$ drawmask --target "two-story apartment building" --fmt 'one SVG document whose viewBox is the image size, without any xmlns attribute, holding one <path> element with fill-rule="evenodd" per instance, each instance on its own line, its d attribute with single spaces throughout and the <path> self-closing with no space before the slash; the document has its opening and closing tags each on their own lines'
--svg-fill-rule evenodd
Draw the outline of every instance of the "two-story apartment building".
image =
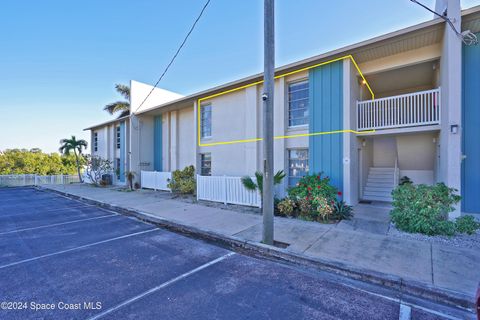
<svg viewBox="0 0 480 320">
<path fill-rule="evenodd" d="M 115 184 L 125 184 L 125 172 L 131 170 L 130 162 L 133 149 L 138 152 L 140 135 L 135 135 L 137 140 L 131 141 L 131 134 L 132 130 L 137 133 L 139 124 L 135 117 L 125 116 L 84 129 L 91 131 L 91 139 L 90 143 L 91 149 L 91 154 L 110 161 L 113 166 L 113 176 Z M 131 81 L 130 85 L 132 96 L 131 100 L 135 105 L 134 111 L 140 112 L 153 106 L 177 99 L 183 97 L 182 95 L 166 90 L 158 88 L 153 89 L 152 86 L 136 81 Z M 151 169 L 148 163 L 137 163 L 138 168 L 145 166 L 145 170 Z M 147 137 L 142 139 L 144 144 L 148 137 L 148 129 L 143 129 Z M 150 98 L 142 105 L 140 104 L 150 92 Z M 148 158 L 148 150 L 147 154 L 143 157 Z M 142 99 L 140 102 L 136 99 Z"/>
<path fill-rule="evenodd" d="M 465 46 L 461 39 L 443 19 L 437 18 L 426 22 L 284 66 L 276 69 L 274 106 L 275 170 L 286 170 L 285 188 L 295 184 L 303 174 L 323 172 L 342 193 L 346 203 L 355 204 L 362 200 L 373 201 L 391 201 L 390 193 L 401 177 L 407 176 L 415 183 L 443 182 L 459 190 L 463 198 L 461 207 L 455 212 L 480 212 L 480 145 L 477 140 L 480 134 L 480 46 Z M 194 163 L 199 174 L 239 176 L 250 175 L 262 168 L 262 73 L 193 94 L 135 110 L 145 96 L 144 92 L 135 92 L 133 81 L 131 103 L 134 116 L 124 120 L 129 169 L 138 172 L 142 170 L 173 171 Z M 480 6 L 462 11 L 458 0 L 437 2 L 440 11 L 444 7 L 458 30 L 480 31 Z M 99 126 L 92 128 L 92 139 L 96 139 Z M 102 134 L 103 139 L 109 139 L 110 135 Z"/>
</svg>

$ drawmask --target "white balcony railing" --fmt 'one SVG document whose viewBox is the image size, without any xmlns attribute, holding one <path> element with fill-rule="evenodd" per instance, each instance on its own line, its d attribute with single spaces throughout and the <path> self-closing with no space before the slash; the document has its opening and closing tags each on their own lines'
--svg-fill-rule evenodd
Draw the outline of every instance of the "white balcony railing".
<svg viewBox="0 0 480 320">
<path fill-rule="evenodd" d="M 424 91 L 372 100 L 368 101 L 357 101 L 357 131 L 377 129 L 385 129 L 440 124 L 440 110 L 441 106 L 440 99 L 440 88 L 432 90 Z"/>
</svg>

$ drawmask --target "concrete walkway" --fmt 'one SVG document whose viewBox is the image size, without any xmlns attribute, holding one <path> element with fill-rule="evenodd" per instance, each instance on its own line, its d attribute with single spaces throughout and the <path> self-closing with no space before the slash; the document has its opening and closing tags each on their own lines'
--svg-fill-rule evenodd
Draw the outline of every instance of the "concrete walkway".
<svg viewBox="0 0 480 320">
<path fill-rule="evenodd" d="M 470 249 L 465 249 L 422 241 L 398 239 L 385 235 L 383 229 L 385 225 L 384 220 L 372 225 L 378 225 L 378 233 L 362 231 L 362 226 L 348 225 L 348 222 L 336 224 L 325 224 L 275 217 L 275 240 L 289 244 L 287 251 L 310 258 L 331 261 L 354 268 L 369 270 L 378 273 L 399 277 L 404 281 L 412 281 L 449 292 L 458 293 L 473 299 L 480 277 L 480 252 Z M 71 184 L 73 185 L 54 185 L 45 187 L 80 197 L 154 215 L 169 221 L 183 225 L 259 243 L 261 239 L 262 219 L 260 215 L 244 213 L 171 199 L 170 194 L 145 190 L 133 192 L 127 192 L 104 188 L 98 188 L 87 185 Z M 360 210 L 369 210 L 367 205 Z"/>
</svg>

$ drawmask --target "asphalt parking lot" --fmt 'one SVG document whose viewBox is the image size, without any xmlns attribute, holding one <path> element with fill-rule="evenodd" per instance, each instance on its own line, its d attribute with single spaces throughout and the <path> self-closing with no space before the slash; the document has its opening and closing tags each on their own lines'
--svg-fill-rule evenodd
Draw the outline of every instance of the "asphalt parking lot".
<svg viewBox="0 0 480 320">
<path fill-rule="evenodd" d="M 321 273 L 245 256 L 205 242 L 183 236 L 119 214 L 51 193 L 29 188 L 0 188 L 0 319 L 265 319 L 398 319 L 410 315 L 412 319 L 455 319 L 434 306 L 429 308 L 400 303 L 399 297 L 370 291 L 354 283 Z"/>
</svg>

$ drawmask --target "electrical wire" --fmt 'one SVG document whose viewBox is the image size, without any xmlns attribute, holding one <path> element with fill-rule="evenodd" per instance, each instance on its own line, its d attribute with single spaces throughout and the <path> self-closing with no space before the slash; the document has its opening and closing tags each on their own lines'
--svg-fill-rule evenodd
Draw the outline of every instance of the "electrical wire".
<svg viewBox="0 0 480 320">
<path fill-rule="evenodd" d="M 203 14 L 209 4 L 211 0 L 207 0 L 199 14 L 182 42 L 172 58 L 155 84 L 142 102 L 136 109 L 134 113 L 138 111 L 140 107 L 144 104 L 149 97 L 157 86 L 167 72 L 173 63 L 183 47 Z"/>
<path fill-rule="evenodd" d="M 422 7 L 437 16 L 441 18 L 448 23 L 453 30 L 459 38 L 461 38 L 462 42 L 466 44 L 467 45 L 474 45 L 478 44 L 478 40 L 475 34 L 474 34 L 468 30 L 462 33 L 457 30 L 453 23 L 447 16 L 440 14 L 421 3 L 416 0 L 409 0 L 412 2 Z"/>
</svg>

